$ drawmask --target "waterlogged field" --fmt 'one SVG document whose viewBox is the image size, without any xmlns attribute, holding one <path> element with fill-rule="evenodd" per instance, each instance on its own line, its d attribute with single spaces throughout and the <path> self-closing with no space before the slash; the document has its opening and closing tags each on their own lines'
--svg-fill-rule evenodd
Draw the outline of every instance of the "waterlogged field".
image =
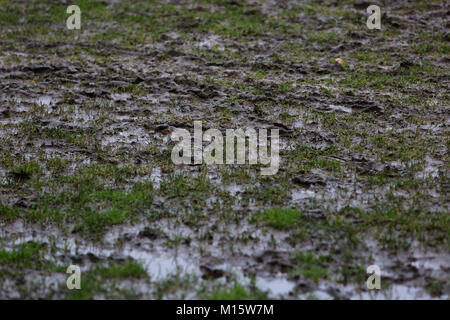
<svg viewBox="0 0 450 320">
<path fill-rule="evenodd" d="M 177 1 L 75 1 L 82 11 L 81 30 L 67 30 L 67 4 L 60 1 L 0 1 L 0 298 L 88 299 L 95 298 L 168 299 L 172 298 L 249 299 L 282 298 L 294 299 L 427 298 L 447 299 L 450 294 L 449 213 L 449 64 L 448 1 L 378 1 L 382 14 L 380 31 L 366 28 L 368 1 L 275 1 L 265 0 Z M 179 127 L 193 133 L 195 120 L 202 121 L 203 129 L 279 129 L 280 138 L 280 165 L 276 175 L 260 175 L 262 165 L 175 165 L 170 158 L 175 143 L 169 137 Z M 376 264 L 381 269 L 381 290 L 368 290 L 366 268 Z M 66 285 L 68 265 L 81 267 L 81 290 L 69 290 Z"/>
</svg>

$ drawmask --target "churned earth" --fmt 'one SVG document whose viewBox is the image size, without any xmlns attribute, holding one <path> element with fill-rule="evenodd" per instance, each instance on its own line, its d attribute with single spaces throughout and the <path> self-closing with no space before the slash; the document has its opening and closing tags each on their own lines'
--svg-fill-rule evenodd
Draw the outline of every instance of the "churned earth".
<svg viewBox="0 0 450 320">
<path fill-rule="evenodd" d="M 173 298 L 250 299 L 323 299 L 450 298 L 449 188 L 449 3 L 445 1 L 272 1 L 254 0 L 188 1 L 76 1 L 82 12 L 81 30 L 66 29 L 68 1 L 0 1 L 0 298 L 87 299 L 93 298 L 168 299 Z M 279 128 L 281 143 L 279 172 L 271 176 L 260 175 L 261 165 L 175 165 L 170 158 L 175 143 L 169 138 L 175 127 L 193 131 L 193 121 L 203 120 L 203 129 Z M 366 28 L 368 5 L 377 3 L 382 10 L 381 31 Z M 66 285 L 68 265 L 81 266 L 81 290 L 69 290 Z M 368 290 L 366 268 L 377 264 L 381 270 L 381 290 Z"/>
</svg>

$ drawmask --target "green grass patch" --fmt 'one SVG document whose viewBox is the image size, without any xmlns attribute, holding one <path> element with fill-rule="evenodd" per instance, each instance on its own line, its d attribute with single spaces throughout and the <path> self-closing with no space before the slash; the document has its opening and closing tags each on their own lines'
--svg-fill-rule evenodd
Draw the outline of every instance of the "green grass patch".
<svg viewBox="0 0 450 320">
<path fill-rule="evenodd" d="M 328 273 L 328 269 L 327 265 L 330 263 L 331 259 L 329 256 L 321 256 L 308 252 L 304 253 L 298 253 L 295 259 L 299 264 L 299 266 L 292 274 L 300 274 L 316 282 L 317 282 L 321 279 L 327 278 Z"/>
<path fill-rule="evenodd" d="M 55 263 L 45 258 L 45 250 L 41 243 L 35 242 L 28 242 L 20 245 L 17 249 L 13 250 L 0 249 L 0 266 L 12 268 L 12 270 L 16 271 L 20 271 L 24 269 L 30 269 L 46 271 L 54 271 L 58 270 L 58 269 Z"/>
<path fill-rule="evenodd" d="M 92 299 L 97 295 L 104 296 L 108 298 L 135 298 L 133 292 L 129 290 L 119 289 L 115 286 L 126 279 L 135 280 L 141 280 L 147 278 L 148 276 L 141 264 L 133 260 L 127 260 L 122 262 L 111 262 L 106 265 L 102 264 L 96 265 L 86 273 L 82 273 L 81 280 L 81 289 L 77 290 L 72 290 L 67 293 L 66 299 L 75 300 L 85 300 Z"/>
<path fill-rule="evenodd" d="M 277 229 L 286 229 L 294 227 L 303 213 L 295 209 L 287 208 L 277 208 L 275 209 L 266 209 L 263 213 L 258 219 L 262 221 L 265 225 L 273 227 Z"/>
</svg>

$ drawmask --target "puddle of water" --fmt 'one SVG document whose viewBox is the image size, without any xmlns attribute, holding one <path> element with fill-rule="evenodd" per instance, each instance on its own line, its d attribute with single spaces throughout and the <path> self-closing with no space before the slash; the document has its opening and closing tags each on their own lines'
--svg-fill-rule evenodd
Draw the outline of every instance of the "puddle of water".
<svg viewBox="0 0 450 320">
<path fill-rule="evenodd" d="M 115 148 L 121 147 L 124 145 L 130 146 L 128 145 L 135 143 L 143 145 L 145 143 L 149 143 L 148 139 L 148 135 L 143 128 L 131 128 L 130 129 L 121 131 L 114 135 L 105 134 L 101 143 L 103 147 L 109 146 Z"/>
<path fill-rule="evenodd" d="M 175 274 L 199 274 L 199 269 L 193 264 L 188 262 L 188 260 L 182 257 L 175 255 L 168 255 L 167 252 L 154 253 L 150 253 L 142 250 L 132 249 L 126 251 L 130 257 L 136 260 L 141 262 L 150 276 L 152 280 L 161 280 Z"/>
<path fill-rule="evenodd" d="M 115 94 L 111 94 L 111 98 L 115 101 L 126 101 L 130 99 L 131 95 L 128 93 L 113 93 Z"/>
<path fill-rule="evenodd" d="M 150 179 L 152 181 L 155 188 L 159 188 L 162 180 L 162 176 L 161 169 L 160 167 L 154 167 L 151 172 Z"/>
<path fill-rule="evenodd" d="M 442 130 L 440 128 L 444 125 L 440 124 L 436 124 L 438 125 L 432 124 L 426 124 L 428 125 L 423 125 L 419 127 L 423 130 L 425 130 L 433 132 L 438 132 Z"/>
<path fill-rule="evenodd" d="M 229 192 L 232 196 L 234 196 L 239 193 L 242 193 L 244 189 L 245 188 L 241 185 L 232 184 L 224 187 L 225 190 Z"/>
<path fill-rule="evenodd" d="M 425 159 L 425 165 L 424 169 L 416 174 L 416 178 L 427 178 L 432 177 L 430 178 L 435 178 L 439 176 L 439 167 L 442 166 L 442 162 L 437 160 L 435 160 L 428 156 L 426 156 Z"/>
<path fill-rule="evenodd" d="M 42 96 L 35 100 L 38 105 L 45 106 L 47 107 L 55 103 L 54 102 L 52 98 L 53 97 L 47 96 Z"/>
<path fill-rule="evenodd" d="M 207 37 L 198 44 L 199 47 L 202 48 L 206 48 L 210 49 L 214 47 L 216 47 L 218 50 L 223 51 L 225 50 L 223 45 L 220 44 L 218 40 L 220 39 L 220 37 L 216 35 L 212 35 L 208 37 Z"/>
<path fill-rule="evenodd" d="M 340 111 L 347 113 L 352 113 L 352 109 L 350 108 L 338 105 L 329 105 L 329 108 L 333 110 Z"/>
<path fill-rule="evenodd" d="M 287 295 L 292 292 L 295 287 L 295 283 L 284 278 L 267 278 L 257 277 L 255 285 L 261 290 L 265 291 L 269 291 L 271 297 L 277 297 Z"/>
<path fill-rule="evenodd" d="M 125 246 L 120 249 L 108 246 L 100 247 L 96 245 L 88 243 L 81 243 L 74 238 L 65 238 L 54 244 L 58 249 L 63 250 L 71 255 L 78 256 L 83 255 L 92 254 L 105 261 L 114 256 L 134 259 L 142 264 L 153 281 L 161 280 L 175 274 L 200 274 L 198 266 L 193 263 L 189 263 L 189 256 L 173 250 L 167 251 L 162 248 L 156 251 L 150 248 L 142 247 L 138 248 L 131 246 Z M 52 236 L 34 236 L 31 235 L 17 238 L 12 245 L 19 245 L 31 241 L 35 241 L 49 243 Z M 90 265 L 84 265 L 81 270 L 87 270 Z M 48 254 L 47 258 L 52 259 L 55 257 Z M 21 228 L 23 224 L 18 224 L 16 228 Z M 106 239 L 109 243 L 111 239 Z"/>
<path fill-rule="evenodd" d="M 312 190 L 293 190 L 292 193 L 292 199 L 293 201 L 297 201 L 309 198 L 315 198 L 316 196 L 316 192 Z"/>
<path fill-rule="evenodd" d="M 291 124 L 293 125 L 291 125 L 293 129 L 297 129 L 306 127 L 305 126 L 305 122 L 301 119 L 300 119 L 296 120 L 296 121 Z"/>
</svg>

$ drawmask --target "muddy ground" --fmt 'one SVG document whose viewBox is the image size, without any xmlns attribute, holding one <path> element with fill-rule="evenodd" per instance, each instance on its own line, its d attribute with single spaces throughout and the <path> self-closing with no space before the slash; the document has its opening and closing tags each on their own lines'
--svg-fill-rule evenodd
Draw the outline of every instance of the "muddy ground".
<svg viewBox="0 0 450 320">
<path fill-rule="evenodd" d="M 65 1 L 0 1 L 0 298 L 60 299 L 121 298 L 141 299 L 202 298 L 370 299 L 374 298 L 449 299 L 449 210 L 449 1 L 275 1 L 265 0 L 183 1 L 76 1 L 82 11 L 81 30 L 67 30 Z M 202 120 L 204 129 L 277 128 L 281 134 L 280 169 L 275 176 L 261 176 L 259 165 L 176 165 L 172 163 L 170 134 L 176 127 L 193 131 L 193 120 Z M 382 30 L 368 30 L 366 7 L 377 2 L 382 9 Z M 67 290 L 65 271 L 69 265 L 80 265 L 82 290 Z M 381 289 L 368 291 L 366 267 L 375 264 L 381 268 Z"/>
</svg>

